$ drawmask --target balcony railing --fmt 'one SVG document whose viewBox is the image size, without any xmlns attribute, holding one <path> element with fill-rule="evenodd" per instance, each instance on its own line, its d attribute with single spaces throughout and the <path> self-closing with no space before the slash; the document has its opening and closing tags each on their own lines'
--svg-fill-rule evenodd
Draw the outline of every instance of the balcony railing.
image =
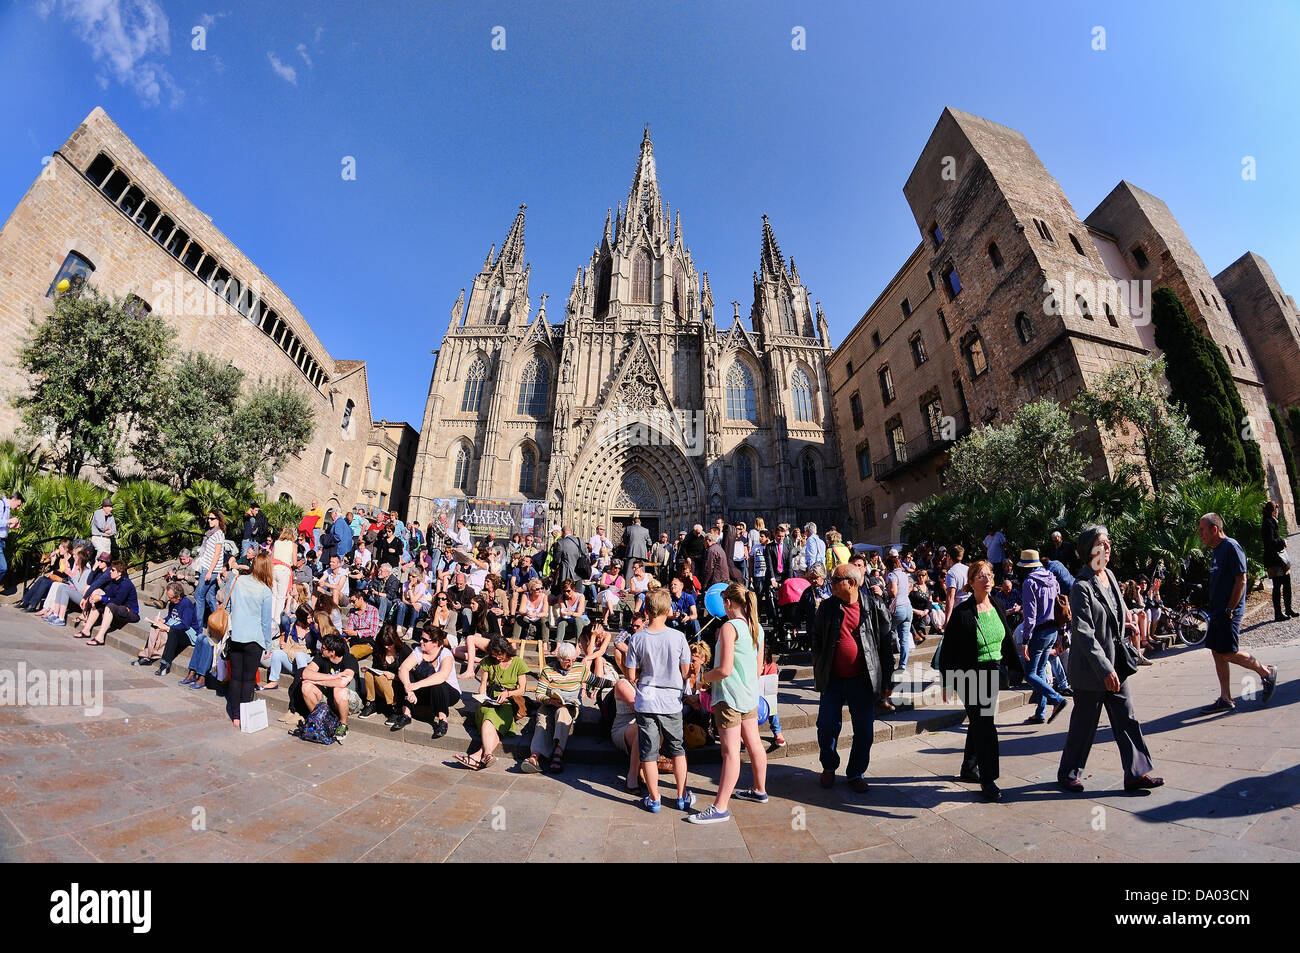
<svg viewBox="0 0 1300 953">
<path fill-rule="evenodd" d="M 910 467 L 915 466 L 935 455 L 949 450 L 954 442 L 970 432 L 969 415 L 963 411 L 955 415 L 956 429 L 952 440 L 944 439 L 941 431 L 937 434 L 932 431 L 928 431 L 898 447 L 885 456 L 876 460 L 873 465 L 873 473 L 876 480 L 882 482 Z"/>
</svg>

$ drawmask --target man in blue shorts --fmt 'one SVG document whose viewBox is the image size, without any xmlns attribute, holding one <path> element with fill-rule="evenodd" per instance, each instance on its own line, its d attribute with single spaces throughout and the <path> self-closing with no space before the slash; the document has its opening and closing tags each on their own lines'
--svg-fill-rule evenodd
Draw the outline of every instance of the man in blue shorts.
<svg viewBox="0 0 1300 953">
<path fill-rule="evenodd" d="M 1236 540 L 1226 536 L 1222 519 L 1217 513 L 1209 513 L 1199 518 L 1198 531 L 1201 543 L 1212 550 L 1208 610 L 1210 617 L 1206 645 L 1212 651 L 1221 694 L 1214 703 L 1201 709 L 1202 714 L 1226 713 L 1235 709 L 1229 682 L 1230 663 L 1252 670 L 1261 677 L 1263 688 L 1260 702 L 1267 703 L 1273 695 L 1277 682 L 1277 666 L 1264 666 L 1249 653 L 1239 649 L 1240 629 L 1245 610 L 1247 582 L 1247 562 L 1242 548 Z"/>
</svg>

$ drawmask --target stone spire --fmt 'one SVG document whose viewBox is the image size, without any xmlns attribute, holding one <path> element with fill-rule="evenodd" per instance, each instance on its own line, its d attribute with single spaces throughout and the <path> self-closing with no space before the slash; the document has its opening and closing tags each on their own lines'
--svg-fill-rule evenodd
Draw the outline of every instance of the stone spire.
<svg viewBox="0 0 1300 953">
<path fill-rule="evenodd" d="M 649 128 L 646 124 L 637 165 L 629 195 L 626 215 L 622 223 L 622 237 L 632 237 L 644 224 L 653 235 L 662 225 L 664 212 L 659 191 L 652 143 L 649 134 Z"/>
<path fill-rule="evenodd" d="M 500 264 L 505 271 L 518 271 L 523 264 L 525 251 L 524 238 L 524 226 L 526 205 L 521 204 L 507 236 L 503 244 L 499 255 L 494 264 Z"/>
<path fill-rule="evenodd" d="M 761 275 L 764 280 L 775 278 L 785 272 L 786 268 L 784 259 L 775 238 L 769 222 L 768 217 L 765 213 L 762 217 L 763 225 L 763 234 L 761 260 Z"/>
<path fill-rule="evenodd" d="M 790 274 L 794 284 L 798 285 L 800 282 L 799 274 L 793 257 L 789 260 L 790 270 Z"/>
<path fill-rule="evenodd" d="M 673 244 L 678 245 L 682 242 L 682 235 L 681 214 L 679 209 L 676 215 L 674 227 Z"/>
</svg>

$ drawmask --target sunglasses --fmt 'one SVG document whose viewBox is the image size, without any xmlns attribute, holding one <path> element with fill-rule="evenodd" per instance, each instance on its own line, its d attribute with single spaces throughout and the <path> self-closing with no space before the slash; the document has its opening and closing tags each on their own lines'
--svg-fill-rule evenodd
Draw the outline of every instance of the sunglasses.
<svg viewBox="0 0 1300 953">
<path fill-rule="evenodd" d="M 431 638 L 422 636 L 419 641 L 422 643 L 432 643 L 436 641 Z"/>
</svg>

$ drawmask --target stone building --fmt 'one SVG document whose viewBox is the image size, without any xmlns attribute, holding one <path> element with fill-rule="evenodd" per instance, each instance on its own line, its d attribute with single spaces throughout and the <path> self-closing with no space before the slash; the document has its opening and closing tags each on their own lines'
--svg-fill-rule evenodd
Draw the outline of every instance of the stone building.
<svg viewBox="0 0 1300 953">
<path fill-rule="evenodd" d="M 1270 492 L 1294 512 L 1280 450 L 1247 341 L 1215 294 L 1215 283 L 1164 203 L 1125 181 L 1084 221 L 1019 132 L 966 113 L 945 108 L 903 189 L 922 239 L 902 267 L 827 363 L 843 457 L 853 538 L 879 543 L 899 541 L 899 523 L 913 505 L 944 489 L 949 447 L 973 426 L 1009 419 L 1021 405 L 1045 395 L 1063 404 L 1117 363 L 1138 360 L 1156 352 L 1142 280 L 1175 288 L 1191 316 L 1227 354 L 1252 427 L 1260 437 Z M 1091 457 L 1094 478 L 1111 474 L 1116 464 L 1094 422 L 1082 420 L 1081 448 Z"/>
<path fill-rule="evenodd" d="M 370 442 L 367 448 L 364 481 L 357 501 L 375 511 L 395 511 L 403 518 L 407 513 L 419 437 L 419 433 L 409 423 L 381 420 L 372 423 Z"/>
<path fill-rule="evenodd" d="M 1214 281 L 1230 314 L 1241 331 L 1248 345 L 1246 353 L 1252 355 L 1269 400 L 1283 408 L 1300 405 L 1300 316 L 1294 297 L 1285 294 L 1267 262 L 1253 252 L 1248 252 L 1217 275 Z"/>
<path fill-rule="evenodd" d="M 272 498 L 286 493 L 297 501 L 351 505 L 359 488 L 370 431 L 371 410 L 364 362 L 333 359 L 287 296 L 185 197 L 98 106 L 51 157 L 0 231 L 0 333 L 8 343 L 23 340 L 32 320 L 48 312 L 56 286 L 66 277 L 74 286 L 85 280 L 104 293 L 123 296 L 161 316 L 177 331 L 177 350 L 199 350 L 242 369 L 251 381 L 285 378 L 310 398 L 316 425 L 312 441 L 264 489 Z M 13 434 L 21 420 L 8 399 L 24 385 L 15 371 L 15 347 L 6 347 L 0 357 L 0 433 Z"/>
<path fill-rule="evenodd" d="M 719 515 L 730 519 L 833 522 L 842 518 L 843 485 L 826 373 L 830 344 L 826 319 L 803 285 L 793 260 L 786 262 L 765 215 L 747 327 L 736 301 L 727 327 L 717 326 L 708 274 L 698 269 L 685 242 L 680 211 L 675 218 L 660 194 L 652 142 L 645 131 L 626 205 L 608 211 L 602 233 L 585 267 L 578 267 L 558 325 L 547 320 L 546 294 L 532 311 L 524 249 L 525 208 L 521 206 L 499 252 L 494 245 L 468 292 L 457 299 L 436 360 L 421 435 L 411 510 L 422 523 L 432 515 L 436 499 L 464 497 L 505 501 L 545 500 L 553 523 L 570 522 L 584 535 L 603 523 L 614 539 L 634 513 L 652 530 L 674 531 Z"/>
</svg>

